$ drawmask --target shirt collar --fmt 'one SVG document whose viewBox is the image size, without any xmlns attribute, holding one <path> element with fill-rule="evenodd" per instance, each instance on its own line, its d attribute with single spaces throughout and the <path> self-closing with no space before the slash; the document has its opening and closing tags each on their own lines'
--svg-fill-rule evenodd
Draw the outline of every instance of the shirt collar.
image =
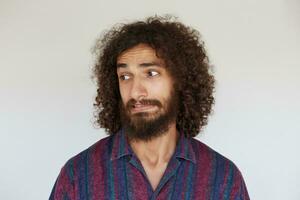
<svg viewBox="0 0 300 200">
<path fill-rule="evenodd" d="M 131 155 L 132 155 L 132 151 L 130 146 L 125 136 L 124 130 L 122 129 L 121 128 L 118 132 L 113 135 L 113 142 L 112 147 L 111 160 L 119 159 L 120 158 L 124 156 Z"/>
<path fill-rule="evenodd" d="M 191 143 L 191 139 L 185 137 L 184 133 L 179 131 L 176 133 L 180 134 L 178 143 L 177 144 L 175 151 L 175 157 L 180 158 L 193 162 L 194 164 L 196 163 L 196 159 L 194 150 Z"/>
<path fill-rule="evenodd" d="M 112 151 L 111 156 L 111 160 L 119 159 L 124 156 L 132 155 L 134 153 L 133 152 L 130 146 L 126 137 L 125 136 L 124 129 L 120 129 L 113 137 Z M 185 137 L 183 132 L 176 131 L 179 135 L 180 134 L 178 142 L 176 146 L 176 147 L 174 155 L 176 158 L 180 158 L 190 161 L 196 164 L 195 153 L 191 144 L 191 139 L 189 139 Z"/>
</svg>

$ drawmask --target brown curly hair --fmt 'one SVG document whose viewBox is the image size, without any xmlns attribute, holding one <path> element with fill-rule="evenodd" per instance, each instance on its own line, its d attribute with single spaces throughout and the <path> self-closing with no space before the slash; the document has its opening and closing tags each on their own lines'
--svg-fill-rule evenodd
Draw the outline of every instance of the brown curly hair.
<svg viewBox="0 0 300 200">
<path fill-rule="evenodd" d="M 122 52 L 139 44 L 143 43 L 148 45 L 156 51 L 157 56 L 161 58 L 165 61 L 167 69 L 175 81 L 177 91 L 179 95 L 179 112 L 176 122 L 176 128 L 184 133 L 186 137 L 195 137 L 207 123 L 209 114 L 211 113 L 214 102 L 213 94 L 215 79 L 210 73 L 210 67 L 207 55 L 204 48 L 204 43 L 200 39 L 200 35 L 198 31 L 181 23 L 175 18 L 171 16 L 160 17 L 160 16 L 148 17 L 145 21 L 138 21 L 127 24 L 118 24 L 104 34 L 96 43 L 94 50 L 96 57 L 96 62 L 93 68 L 93 77 L 96 78 L 98 87 L 94 105 L 96 112 L 95 111 L 96 122 L 100 127 L 104 128 L 108 134 L 115 134 L 121 127 L 119 104 L 121 98 L 119 90 L 116 64 L 117 58 Z"/>
</svg>

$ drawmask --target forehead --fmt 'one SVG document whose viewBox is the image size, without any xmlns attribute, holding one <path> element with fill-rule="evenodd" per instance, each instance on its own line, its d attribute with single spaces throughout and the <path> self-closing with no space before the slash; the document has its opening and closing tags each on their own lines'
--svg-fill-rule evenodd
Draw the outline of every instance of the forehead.
<svg viewBox="0 0 300 200">
<path fill-rule="evenodd" d="M 148 45 L 146 44 L 139 44 L 127 50 L 126 50 L 120 54 L 117 58 L 117 64 L 126 63 L 132 63 L 151 62 L 158 62 L 162 64 L 163 62 L 163 60 L 156 55 L 156 51 Z"/>
</svg>

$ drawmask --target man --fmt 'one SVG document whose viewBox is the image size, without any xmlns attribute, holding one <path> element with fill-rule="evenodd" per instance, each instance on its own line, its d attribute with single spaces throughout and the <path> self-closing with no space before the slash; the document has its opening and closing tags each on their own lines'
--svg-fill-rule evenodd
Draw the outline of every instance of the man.
<svg viewBox="0 0 300 200">
<path fill-rule="evenodd" d="M 120 25 L 107 32 L 95 47 L 97 58 L 94 73 L 98 83 L 98 92 L 94 106 L 98 109 L 97 123 L 108 132 L 109 136 L 99 141 L 87 149 L 72 158 L 63 166 L 54 186 L 50 198 L 51 200 L 118 199 L 140 200 L 147 199 L 195 199 L 204 200 L 209 199 L 248 200 L 249 198 L 243 178 L 237 167 L 229 160 L 194 138 L 206 124 L 213 104 L 214 77 L 209 73 L 210 66 L 204 48 L 197 31 L 175 20 L 155 16 L 143 21 Z"/>
</svg>

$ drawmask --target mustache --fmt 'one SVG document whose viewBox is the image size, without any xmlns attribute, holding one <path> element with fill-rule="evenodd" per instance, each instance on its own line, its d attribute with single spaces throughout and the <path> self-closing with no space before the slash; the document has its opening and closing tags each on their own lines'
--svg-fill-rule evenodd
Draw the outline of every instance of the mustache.
<svg viewBox="0 0 300 200">
<path fill-rule="evenodd" d="M 136 101 L 135 99 L 131 99 L 127 102 L 126 107 L 126 109 L 129 110 L 133 108 L 135 104 L 147 105 L 151 105 L 155 106 L 162 107 L 162 105 L 160 101 L 153 99 L 144 99 L 140 101 Z"/>
</svg>

